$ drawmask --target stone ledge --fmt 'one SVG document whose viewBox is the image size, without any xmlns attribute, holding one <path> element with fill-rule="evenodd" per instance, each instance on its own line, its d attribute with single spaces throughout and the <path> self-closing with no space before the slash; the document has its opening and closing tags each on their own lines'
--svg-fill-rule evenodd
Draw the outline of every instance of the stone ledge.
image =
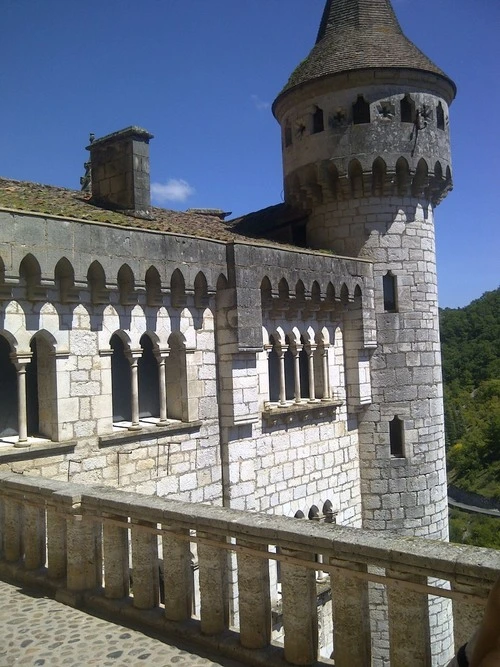
<svg viewBox="0 0 500 667">
<path fill-rule="evenodd" d="M 0 449 L 0 464 L 18 461 L 26 461 L 41 458 L 54 456 L 60 454 L 72 453 L 75 449 L 77 445 L 77 440 L 62 442 L 56 442 L 48 441 L 45 443 L 30 445 L 26 447 L 20 448 L 12 446 Z"/>
<path fill-rule="evenodd" d="M 337 400 L 322 401 L 318 400 L 317 402 L 309 403 L 287 405 L 283 407 L 274 407 L 267 409 L 262 412 L 262 418 L 266 425 L 270 426 L 282 423 L 289 423 L 304 422 L 310 419 L 328 419 L 336 412 L 337 408 L 343 405 L 343 401 Z"/>
<path fill-rule="evenodd" d="M 124 428 L 122 431 L 100 436 L 98 442 L 99 448 L 144 440 L 149 440 L 167 435 L 175 435 L 183 433 L 188 433 L 199 429 L 203 422 L 199 420 L 188 422 L 179 422 L 168 424 L 164 426 L 159 426 L 147 424 L 140 430 L 130 431 Z"/>
</svg>

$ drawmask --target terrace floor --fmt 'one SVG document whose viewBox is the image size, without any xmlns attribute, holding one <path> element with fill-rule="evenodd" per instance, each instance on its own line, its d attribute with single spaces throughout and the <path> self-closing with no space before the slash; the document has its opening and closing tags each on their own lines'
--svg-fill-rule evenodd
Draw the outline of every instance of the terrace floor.
<svg viewBox="0 0 500 667">
<path fill-rule="evenodd" d="M 216 666 L 229 667 L 241 667 L 241 663 L 232 660 L 211 656 L 204 652 L 169 640 L 163 641 L 152 636 L 114 623 L 108 619 L 101 618 L 57 602 L 39 591 L 0 581 L 0 667 L 23 666 L 69 667 L 104 666 L 116 667 L 123 666 L 186 667 Z"/>
</svg>

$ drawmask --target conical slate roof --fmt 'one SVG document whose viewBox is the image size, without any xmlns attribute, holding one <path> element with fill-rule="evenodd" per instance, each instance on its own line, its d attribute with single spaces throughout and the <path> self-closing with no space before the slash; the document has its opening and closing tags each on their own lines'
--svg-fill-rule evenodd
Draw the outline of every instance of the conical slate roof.
<svg viewBox="0 0 500 667">
<path fill-rule="evenodd" d="M 307 58 L 297 67 L 280 95 L 292 88 L 320 77 L 362 69 L 385 68 L 401 68 L 427 71 L 444 77 L 454 85 L 442 71 L 405 36 L 389 0 L 327 0 L 315 45 Z"/>
</svg>

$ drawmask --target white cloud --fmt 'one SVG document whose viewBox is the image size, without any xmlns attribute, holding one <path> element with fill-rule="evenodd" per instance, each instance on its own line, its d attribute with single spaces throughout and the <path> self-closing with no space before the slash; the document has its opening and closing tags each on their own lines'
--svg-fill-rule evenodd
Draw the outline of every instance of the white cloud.
<svg viewBox="0 0 500 667">
<path fill-rule="evenodd" d="M 271 104 L 268 102 L 261 100 L 259 96 L 254 94 L 252 96 L 251 94 L 251 99 L 258 111 L 259 110 L 266 110 L 270 108 Z"/>
<path fill-rule="evenodd" d="M 183 202 L 195 193 L 195 189 L 186 181 L 182 179 L 170 179 L 163 183 L 155 182 L 151 184 L 151 197 L 159 203 L 163 203 L 168 201 Z"/>
</svg>

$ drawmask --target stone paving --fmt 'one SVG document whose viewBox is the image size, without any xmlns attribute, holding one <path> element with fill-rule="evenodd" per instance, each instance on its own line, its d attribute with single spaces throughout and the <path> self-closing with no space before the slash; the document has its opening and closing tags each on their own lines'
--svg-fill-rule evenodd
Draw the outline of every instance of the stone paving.
<svg viewBox="0 0 500 667">
<path fill-rule="evenodd" d="M 0 581 L 0 667 L 10 667 L 14 665 L 57 667 L 77 667 L 96 666 L 100 667 L 139 666 L 153 665 L 157 667 L 169 666 L 182 667 L 186 666 L 195 667 L 207 666 L 242 667 L 237 661 L 221 658 L 211 659 L 204 652 L 175 643 L 166 643 L 137 631 L 121 626 L 59 603 L 39 592 Z"/>
</svg>

